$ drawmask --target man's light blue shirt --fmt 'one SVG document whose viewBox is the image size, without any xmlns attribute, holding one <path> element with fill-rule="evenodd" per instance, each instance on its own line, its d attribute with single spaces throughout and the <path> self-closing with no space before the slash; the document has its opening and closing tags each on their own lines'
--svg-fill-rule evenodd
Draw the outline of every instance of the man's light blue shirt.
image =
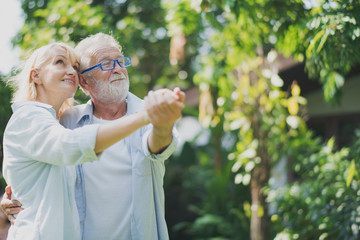
<svg viewBox="0 0 360 240">
<path fill-rule="evenodd" d="M 163 179 L 165 172 L 165 167 L 164 163 L 175 150 L 178 135 L 175 129 L 173 131 L 173 139 L 170 145 L 160 154 L 153 154 L 149 152 L 147 142 L 148 137 L 152 129 L 152 125 L 147 125 L 136 131 L 124 139 L 132 164 L 132 200 L 131 229 L 131 235 L 133 240 L 164 240 L 169 239 L 167 227 L 165 220 L 164 200 Z M 62 117 L 61 122 L 65 127 L 73 129 L 94 123 L 93 122 L 93 106 L 91 100 L 87 104 L 79 105 L 64 113 Z M 86 212 L 85 184 L 82 165 L 77 166 L 76 192 L 75 193 L 82 232 Z M 127 99 L 127 115 L 135 113 L 141 110 L 144 105 L 142 100 L 129 92 Z"/>
</svg>

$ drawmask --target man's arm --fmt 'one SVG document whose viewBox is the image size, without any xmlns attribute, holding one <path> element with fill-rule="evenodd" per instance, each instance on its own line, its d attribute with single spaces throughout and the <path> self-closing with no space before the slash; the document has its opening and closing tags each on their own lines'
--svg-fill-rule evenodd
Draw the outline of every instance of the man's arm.
<svg viewBox="0 0 360 240">
<path fill-rule="evenodd" d="M 8 218 L 8 219 L 11 223 L 13 225 L 16 219 L 14 215 L 15 214 L 16 214 L 23 210 L 22 205 L 19 201 L 15 200 L 11 200 L 11 197 L 12 191 L 10 186 L 5 187 L 5 191 L 4 195 L 3 195 L 0 203 L 1 207 L 1 208 L 4 213 Z"/>
<path fill-rule="evenodd" d="M 145 106 L 150 120 L 153 125 L 153 129 L 149 136 L 148 141 L 148 145 L 150 152 L 155 154 L 160 153 L 172 142 L 172 131 L 175 121 L 181 117 L 181 112 L 184 107 L 185 97 L 185 93 L 178 88 L 176 88 L 172 91 L 167 89 L 159 90 L 154 92 L 150 91 L 147 97 L 145 97 Z"/>
</svg>

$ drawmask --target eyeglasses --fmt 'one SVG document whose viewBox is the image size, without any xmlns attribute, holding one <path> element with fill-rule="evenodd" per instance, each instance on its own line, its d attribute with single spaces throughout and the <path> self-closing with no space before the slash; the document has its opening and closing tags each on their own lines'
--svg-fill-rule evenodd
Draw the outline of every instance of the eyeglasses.
<svg viewBox="0 0 360 240">
<path fill-rule="evenodd" d="M 115 68 L 115 63 L 119 63 L 118 64 L 121 68 L 125 68 L 131 66 L 131 58 L 129 57 L 122 57 L 115 60 L 105 60 L 87 69 L 82 71 L 81 73 L 85 73 L 86 72 L 94 69 L 98 67 L 103 71 L 107 71 L 111 70 Z"/>
</svg>

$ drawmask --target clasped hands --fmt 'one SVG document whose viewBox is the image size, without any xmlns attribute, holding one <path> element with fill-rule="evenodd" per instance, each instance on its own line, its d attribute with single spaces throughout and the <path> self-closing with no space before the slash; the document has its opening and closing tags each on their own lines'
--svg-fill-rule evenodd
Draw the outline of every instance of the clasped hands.
<svg viewBox="0 0 360 240">
<path fill-rule="evenodd" d="M 149 119 L 155 128 L 172 128 L 175 121 L 181 117 L 181 112 L 184 107 L 185 99 L 185 93 L 177 87 L 172 91 L 168 89 L 161 89 L 153 91 L 149 91 L 148 95 L 144 98 L 145 104 L 145 108 Z"/>
</svg>

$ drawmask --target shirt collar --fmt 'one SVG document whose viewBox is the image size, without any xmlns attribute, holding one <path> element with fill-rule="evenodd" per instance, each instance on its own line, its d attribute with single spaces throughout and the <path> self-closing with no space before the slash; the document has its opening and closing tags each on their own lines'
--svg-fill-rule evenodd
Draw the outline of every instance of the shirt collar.
<svg viewBox="0 0 360 240">
<path fill-rule="evenodd" d="M 76 119 L 77 124 L 80 124 L 80 122 L 88 118 L 90 121 L 91 122 L 92 122 L 93 110 L 93 103 L 90 99 L 86 104 L 80 105 L 76 107 L 82 108 L 81 111 L 77 112 L 80 114 L 77 114 Z"/>
</svg>

